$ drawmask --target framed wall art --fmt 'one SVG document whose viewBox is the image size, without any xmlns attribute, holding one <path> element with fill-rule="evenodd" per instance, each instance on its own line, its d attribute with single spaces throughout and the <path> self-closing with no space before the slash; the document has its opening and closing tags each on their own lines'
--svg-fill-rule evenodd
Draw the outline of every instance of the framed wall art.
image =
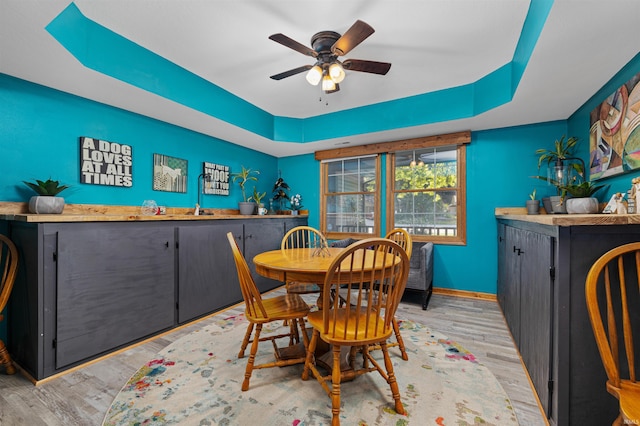
<svg viewBox="0 0 640 426">
<path fill-rule="evenodd" d="M 203 162 L 203 175 L 209 178 L 204 180 L 202 191 L 204 194 L 223 195 L 229 195 L 229 182 L 230 170 L 229 166 L 207 162 Z"/>
<path fill-rule="evenodd" d="M 153 154 L 153 190 L 162 191 L 185 193 L 187 192 L 187 160 L 177 158 L 159 154 Z"/>
<path fill-rule="evenodd" d="M 95 138 L 85 137 L 80 137 L 80 182 L 87 184 L 102 185 L 124 187 L 131 187 L 133 183 L 132 176 L 132 147 L 129 145 L 106 141 Z"/>
<path fill-rule="evenodd" d="M 640 73 L 638 73 L 609 96 L 590 113 L 590 179 L 594 180 L 616 175 L 640 168 L 640 83 Z"/>
</svg>

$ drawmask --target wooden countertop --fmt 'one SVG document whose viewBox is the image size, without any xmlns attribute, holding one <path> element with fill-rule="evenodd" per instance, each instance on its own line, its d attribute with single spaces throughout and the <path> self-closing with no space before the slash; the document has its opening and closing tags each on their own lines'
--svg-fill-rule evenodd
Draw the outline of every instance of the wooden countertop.
<svg viewBox="0 0 640 426">
<path fill-rule="evenodd" d="M 23 222 L 44 223 L 83 222 L 110 222 L 133 221 L 195 221 L 229 219 L 259 220 L 261 219 L 291 217 L 290 215 L 250 215 L 228 214 L 198 215 L 200 216 L 184 214 L 150 215 L 152 216 L 139 215 L 99 214 L 66 214 L 0 214 L 0 220 L 10 220 Z M 306 217 L 306 215 L 300 215 L 300 217 Z"/>
<path fill-rule="evenodd" d="M 640 224 L 640 214 L 626 214 L 622 215 L 612 214 L 550 214 L 526 215 L 526 208 L 495 208 L 495 217 L 498 219 L 504 219 L 557 226 L 573 226 L 596 225 L 621 225 Z"/>
<path fill-rule="evenodd" d="M 5 220 L 36 223 L 92 222 L 155 221 L 201 221 L 227 219 L 258 220 L 291 216 L 288 210 L 287 214 L 269 215 L 240 215 L 237 209 L 221 209 L 203 208 L 208 214 L 194 216 L 193 209 L 183 208 L 166 208 L 167 215 L 141 215 L 139 206 L 84 205 L 80 204 L 66 204 L 62 214 L 34 214 L 28 213 L 28 203 L 0 202 L 0 220 Z M 303 209 L 299 217 L 308 217 L 308 211 Z"/>
</svg>

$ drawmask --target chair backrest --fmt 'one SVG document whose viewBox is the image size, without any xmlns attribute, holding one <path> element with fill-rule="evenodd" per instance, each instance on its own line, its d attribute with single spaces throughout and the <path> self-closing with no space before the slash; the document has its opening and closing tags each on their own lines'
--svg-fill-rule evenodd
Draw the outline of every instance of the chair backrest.
<svg viewBox="0 0 640 426">
<path fill-rule="evenodd" d="M 369 238 L 350 245 L 334 259 L 325 278 L 323 289 L 323 334 L 339 339 L 353 342 L 365 340 L 373 340 L 387 336 L 393 331 L 391 323 L 405 287 L 409 269 L 409 260 L 405 250 L 395 242 L 385 238 Z M 340 297 L 332 297 L 340 292 L 345 299 L 343 304 Z M 376 291 L 371 291 L 371 283 L 375 283 Z M 385 293 L 385 297 L 378 297 L 377 292 Z M 329 324 L 340 324 L 330 329 Z"/>
<path fill-rule="evenodd" d="M 2 312 L 7 304 L 16 277 L 18 264 L 18 252 L 16 247 L 12 241 L 7 237 L 0 234 L 0 320 L 2 320 Z"/>
<path fill-rule="evenodd" d="M 286 233 L 281 242 L 281 249 L 298 248 L 324 248 L 328 247 L 327 241 L 323 234 L 318 230 L 312 227 L 306 226 L 299 226 L 293 228 Z"/>
<path fill-rule="evenodd" d="M 640 330 L 640 242 L 623 245 L 613 249 L 601 256 L 592 266 L 586 278 L 585 292 L 588 311 L 596 341 L 608 379 L 607 387 L 615 396 L 622 380 L 636 382 L 635 352 L 633 330 Z"/>
<path fill-rule="evenodd" d="M 410 234 L 405 229 L 399 228 L 395 228 L 388 232 L 385 238 L 392 240 L 398 243 L 407 253 L 410 260 L 411 258 L 413 245 L 412 242 L 412 238 Z"/>
<path fill-rule="evenodd" d="M 239 248 L 235 239 L 232 233 L 228 231 L 227 237 L 231 247 L 238 275 L 240 285 L 244 301 L 246 306 L 245 311 L 248 319 L 267 319 L 267 314 L 263 305 L 261 295 L 254 281 L 247 263 Z"/>
</svg>

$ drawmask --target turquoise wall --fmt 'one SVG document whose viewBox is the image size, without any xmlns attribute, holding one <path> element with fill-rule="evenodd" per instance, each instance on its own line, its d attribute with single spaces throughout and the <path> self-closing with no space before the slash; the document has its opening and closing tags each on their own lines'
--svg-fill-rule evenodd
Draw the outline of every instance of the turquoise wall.
<svg viewBox="0 0 640 426">
<path fill-rule="evenodd" d="M 497 284 L 497 231 L 494 212 L 495 207 L 524 206 L 529 194 L 535 188 L 540 196 L 555 195 L 555 189 L 544 182 L 530 177 L 538 174 L 536 149 L 546 147 L 552 147 L 555 140 L 567 132 L 565 120 L 547 123 L 472 133 L 472 142 L 467 147 L 467 246 L 437 245 L 435 250 L 434 283 L 436 287 L 496 294 Z M 319 227 L 318 213 L 320 205 L 319 181 L 320 167 L 313 154 L 279 158 L 279 166 L 283 171 L 283 176 L 294 192 L 303 194 L 305 207 L 310 209 L 309 226 Z M 381 223 L 387 223 L 384 215 Z"/>
<path fill-rule="evenodd" d="M 589 155 L 588 146 L 589 142 L 590 114 L 593 110 L 617 89 L 635 75 L 640 72 L 640 52 L 635 57 L 601 88 L 567 120 L 569 134 L 579 137 L 583 142 L 581 156 L 588 162 Z M 640 175 L 640 171 L 632 171 L 613 177 L 605 178 L 597 181 L 598 184 L 608 185 L 600 195 L 601 201 L 607 201 L 613 193 L 620 192 L 627 192 L 631 187 L 631 179 Z"/>
<path fill-rule="evenodd" d="M 53 178 L 71 186 L 61 194 L 68 203 L 119 205 L 140 205 L 146 199 L 154 199 L 160 205 L 175 207 L 194 207 L 197 201 L 197 177 L 202 171 L 202 162 L 206 161 L 230 166 L 232 172 L 240 171 L 241 165 L 259 170 L 261 174 L 256 185 L 260 191 L 270 193 L 277 176 L 277 158 L 176 126 L 0 74 L 0 177 L 0 201 L 27 201 L 34 193 L 21 182 L 25 180 Z M 80 183 L 79 136 L 86 136 L 133 146 L 133 184 L 131 188 L 86 184 Z M 186 194 L 152 190 L 152 173 L 154 152 L 188 160 L 188 180 Z M 229 195 L 201 195 L 201 207 L 206 208 L 235 208 L 242 197 L 238 186 L 232 184 Z M 254 185 L 252 181 L 247 189 L 252 191 Z"/>
</svg>

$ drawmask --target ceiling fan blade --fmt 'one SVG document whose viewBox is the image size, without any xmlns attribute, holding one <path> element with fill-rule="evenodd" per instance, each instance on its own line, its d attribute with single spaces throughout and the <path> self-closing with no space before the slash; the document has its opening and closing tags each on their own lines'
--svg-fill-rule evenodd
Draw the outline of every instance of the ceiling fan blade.
<svg viewBox="0 0 640 426">
<path fill-rule="evenodd" d="M 276 33 L 268 37 L 272 40 L 305 55 L 313 57 L 317 57 L 318 53 L 312 49 L 280 33 Z"/>
<path fill-rule="evenodd" d="M 344 69 L 354 71 L 364 72 L 382 75 L 386 75 L 389 70 L 392 63 L 363 60 L 353 59 L 346 59 L 342 64 Z"/>
<path fill-rule="evenodd" d="M 270 78 L 276 80 L 280 80 L 303 72 L 308 70 L 312 68 L 312 66 L 310 65 L 306 65 L 293 69 L 274 75 L 270 76 Z"/>
<path fill-rule="evenodd" d="M 369 25 L 363 21 L 357 20 L 334 44 L 331 49 L 334 54 L 338 56 L 344 55 L 350 51 L 376 31 Z"/>
</svg>

